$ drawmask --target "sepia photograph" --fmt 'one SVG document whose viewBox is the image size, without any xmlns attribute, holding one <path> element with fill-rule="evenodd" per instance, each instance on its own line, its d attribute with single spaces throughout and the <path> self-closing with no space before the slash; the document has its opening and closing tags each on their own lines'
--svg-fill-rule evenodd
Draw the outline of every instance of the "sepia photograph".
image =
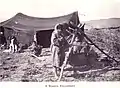
<svg viewBox="0 0 120 88">
<path fill-rule="evenodd" d="M 42 87 L 47 88 L 76 88 L 80 87 L 79 83 L 83 82 L 83 85 L 90 82 L 94 83 L 97 82 L 96 86 L 102 86 L 98 83 L 111 82 L 120 82 L 120 11 L 120 0 L 0 0 L 0 83 L 1 88 L 6 88 L 3 86 L 8 84 L 6 83 L 11 81 L 12 85 L 20 83 L 19 85 L 26 82 L 30 88 L 32 83 L 36 83 L 40 86 L 43 83 Z M 15 88 L 20 88 L 16 86 Z"/>
</svg>

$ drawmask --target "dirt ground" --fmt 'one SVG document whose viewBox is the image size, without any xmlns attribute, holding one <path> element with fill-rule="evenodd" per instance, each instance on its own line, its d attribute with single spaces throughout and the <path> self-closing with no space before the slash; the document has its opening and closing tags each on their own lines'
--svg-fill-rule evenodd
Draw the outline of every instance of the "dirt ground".
<svg viewBox="0 0 120 88">
<path fill-rule="evenodd" d="M 33 57 L 30 53 L 30 52 L 16 53 L 12 54 L 6 53 L 2 53 L 4 52 L 0 51 L 0 81 L 4 81 L 21 82 L 54 82 L 56 81 L 53 74 L 52 69 L 52 63 L 51 54 L 48 48 L 44 48 L 40 57 L 38 58 Z M 70 82 L 75 81 L 73 82 L 86 81 L 119 81 L 120 79 L 120 70 L 115 70 L 105 71 L 107 70 L 96 72 L 90 72 L 82 74 L 79 73 L 83 71 L 78 71 L 78 73 L 76 74 L 73 73 L 73 70 L 65 70 L 63 76 L 64 76 L 61 80 L 61 81 L 66 82 Z M 82 67 L 82 69 L 85 68 L 86 71 L 90 71 L 91 69 L 84 67 Z M 71 68 L 73 66 L 68 66 L 68 68 Z"/>
</svg>

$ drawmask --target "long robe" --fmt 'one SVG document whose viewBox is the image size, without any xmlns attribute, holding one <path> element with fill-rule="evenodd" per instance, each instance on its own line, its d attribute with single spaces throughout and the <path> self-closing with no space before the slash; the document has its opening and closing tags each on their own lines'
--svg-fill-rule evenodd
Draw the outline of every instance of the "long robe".
<svg viewBox="0 0 120 88">
<path fill-rule="evenodd" d="M 56 32 L 55 31 L 52 33 L 51 40 L 51 48 L 50 46 L 51 49 L 53 61 L 53 66 L 58 67 L 62 66 L 62 64 L 65 58 L 65 47 L 64 47 L 66 40 L 62 38 L 64 37 L 62 36 L 61 36 Z M 60 39 L 60 37 L 61 37 L 61 38 Z"/>
</svg>

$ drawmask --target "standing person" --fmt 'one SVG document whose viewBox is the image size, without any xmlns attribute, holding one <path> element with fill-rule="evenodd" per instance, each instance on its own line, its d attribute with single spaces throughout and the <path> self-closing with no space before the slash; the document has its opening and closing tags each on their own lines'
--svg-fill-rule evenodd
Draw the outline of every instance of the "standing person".
<svg viewBox="0 0 120 88">
<path fill-rule="evenodd" d="M 62 30 L 63 26 L 62 24 L 58 24 L 56 25 L 51 37 L 51 49 L 53 61 L 53 69 L 55 72 L 54 71 L 56 79 L 58 77 L 57 74 L 58 76 L 57 72 L 59 69 L 59 67 L 61 67 L 65 58 L 65 50 L 64 52 L 65 48 L 66 47 L 64 47 L 66 42 L 68 41 L 64 38 L 63 29 Z"/>
<path fill-rule="evenodd" d="M 9 49 L 11 53 L 14 53 L 18 51 L 18 49 L 19 45 L 16 37 L 14 36 L 12 36 L 10 40 L 10 42 Z"/>
<path fill-rule="evenodd" d="M 75 54 L 83 52 L 87 53 L 88 52 L 84 49 L 87 45 L 87 43 L 85 42 L 87 42 L 85 38 L 84 39 L 84 34 L 83 34 L 80 32 L 79 31 L 76 35 L 75 40 L 73 43 L 73 54 Z M 74 34 L 74 31 L 78 26 L 82 26 L 81 29 L 84 33 L 84 24 L 82 25 L 81 23 L 77 25 L 73 22 L 71 20 L 69 23 L 69 28 Z"/>
</svg>

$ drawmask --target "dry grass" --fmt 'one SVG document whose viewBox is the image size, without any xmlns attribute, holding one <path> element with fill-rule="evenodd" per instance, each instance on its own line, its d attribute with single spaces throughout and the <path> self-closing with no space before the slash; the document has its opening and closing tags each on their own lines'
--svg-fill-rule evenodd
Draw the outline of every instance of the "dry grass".
<svg viewBox="0 0 120 88">
<path fill-rule="evenodd" d="M 12 54 L 4 53 L 1 50 L 0 53 L 0 81 L 4 81 L 23 82 L 54 82 L 55 80 L 52 70 L 52 63 L 51 54 L 49 51 L 49 49 L 43 49 L 42 53 L 41 58 L 37 59 L 37 58 L 31 56 L 29 52 L 19 53 Z M 120 57 L 120 52 L 119 54 L 120 48 L 120 29 L 116 29 L 112 30 L 111 29 L 107 29 L 105 30 L 91 30 L 86 32 L 87 35 L 101 48 L 109 52 L 110 55 L 116 57 L 118 60 Z M 95 72 L 83 73 L 85 74 L 80 74 L 78 70 L 78 74 L 73 74 L 73 70 L 67 70 L 65 71 L 64 72 L 64 76 L 61 81 L 68 82 L 75 81 L 73 82 L 84 81 L 120 81 L 120 70 L 113 70 L 107 71 L 107 70 Z M 80 72 L 82 72 L 81 68 L 82 69 L 90 70 L 89 68 L 87 69 L 87 67 L 81 67 Z M 97 67 L 97 64 L 96 65 Z"/>
</svg>

